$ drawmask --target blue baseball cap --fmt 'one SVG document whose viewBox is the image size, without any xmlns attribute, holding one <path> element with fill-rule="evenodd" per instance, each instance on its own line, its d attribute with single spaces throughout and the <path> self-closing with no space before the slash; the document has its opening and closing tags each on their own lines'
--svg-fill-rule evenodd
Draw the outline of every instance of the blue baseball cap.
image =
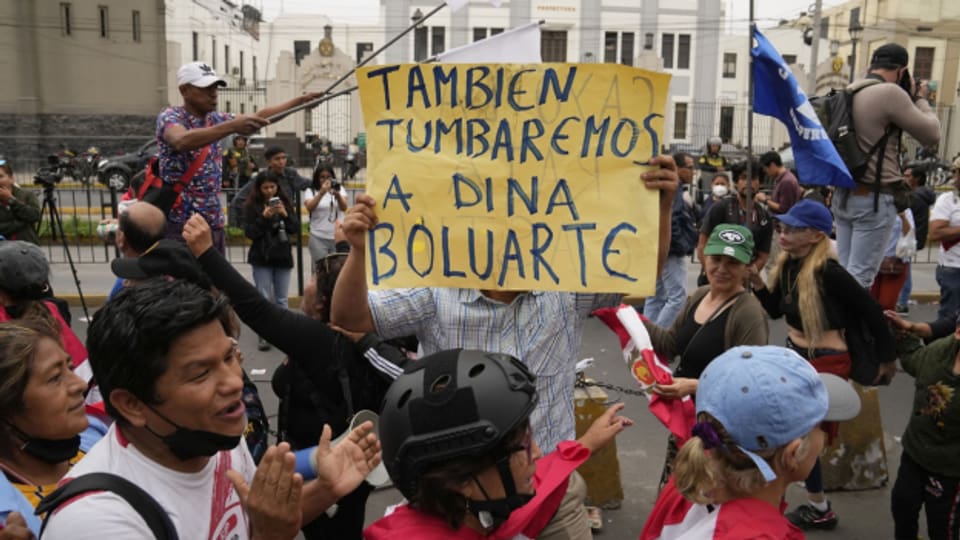
<svg viewBox="0 0 960 540">
<path fill-rule="evenodd" d="M 713 360 L 701 374 L 696 399 L 697 414 L 705 412 L 713 416 L 726 430 L 732 440 L 756 465 L 767 482 L 774 480 L 776 475 L 768 462 L 754 452 L 780 447 L 811 432 L 823 421 L 849 420 L 860 413 L 860 400 L 853 388 L 844 380 L 832 374 L 818 374 L 809 362 L 790 349 L 777 346 L 740 346 L 728 350 Z"/>
<path fill-rule="evenodd" d="M 805 199 L 794 204 L 787 213 L 776 217 L 780 222 L 792 227 L 803 227 L 812 228 L 823 232 L 828 235 L 832 232 L 833 221 L 833 217 L 829 210 L 823 204 L 813 200 Z"/>
</svg>

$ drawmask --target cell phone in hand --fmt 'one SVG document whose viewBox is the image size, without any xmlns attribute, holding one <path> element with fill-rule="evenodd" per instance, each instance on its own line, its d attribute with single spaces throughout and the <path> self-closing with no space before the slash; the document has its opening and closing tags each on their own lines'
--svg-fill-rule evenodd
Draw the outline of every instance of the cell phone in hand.
<svg viewBox="0 0 960 540">
<path fill-rule="evenodd" d="M 278 197 L 273 197 L 268 200 L 268 205 L 272 207 L 279 206 L 281 202 L 280 198 Z"/>
</svg>

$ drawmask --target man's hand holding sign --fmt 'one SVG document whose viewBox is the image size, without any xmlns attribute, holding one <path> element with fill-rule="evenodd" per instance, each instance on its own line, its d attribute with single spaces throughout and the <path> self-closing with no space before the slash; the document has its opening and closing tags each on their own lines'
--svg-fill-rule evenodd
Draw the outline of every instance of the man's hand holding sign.
<svg viewBox="0 0 960 540">
<path fill-rule="evenodd" d="M 372 288 L 431 286 L 508 290 L 604 291 L 643 294 L 652 291 L 657 265 L 651 232 L 658 226 L 658 209 L 662 209 L 660 236 L 669 239 L 669 209 L 678 181 L 670 158 L 650 158 L 658 146 L 668 76 L 621 66 L 556 64 L 530 65 L 476 65 L 438 64 L 377 67 L 360 72 L 360 85 L 371 158 L 368 193 L 343 224 L 354 246 L 368 249 L 365 272 Z M 648 170 L 641 183 L 635 161 L 663 168 Z M 661 205 L 650 189 L 662 189 Z M 368 230 L 366 242 L 356 235 Z"/>
</svg>

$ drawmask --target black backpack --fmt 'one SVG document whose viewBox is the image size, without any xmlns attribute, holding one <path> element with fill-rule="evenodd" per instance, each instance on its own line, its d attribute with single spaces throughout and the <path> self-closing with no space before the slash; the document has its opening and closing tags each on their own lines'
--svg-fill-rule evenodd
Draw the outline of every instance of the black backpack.
<svg viewBox="0 0 960 540">
<path fill-rule="evenodd" d="M 832 89 L 826 96 L 817 96 L 810 99 L 811 104 L 838 153 L 856 182 L 862 181 L 867 172 L 868 163 L 872 156 L 879 151 L 883 151 L 893 130 L 889 125 L 882 136 L 868 151 L 863 151 L 859 145 L 852 115 L 853 99 L 856 93 L 865 88 L 882 81 L 876 80 L 870 80 L 871 84 L 867 84 L 855 90 L 845 89 L 840 90 Z M 879 181 L 880 162 L 878 159 L 876 181 Z"/>
<path fill-rule="evenodd" d="M 56 509 L 66 502 L 78 496 L 89 492 L 104 491 L 113 493 L 124 499 L 144 520 L 157 540 L 178 540 L 177 532 L 167 513 L 157 501 L 145 491 L 131 482 L 119 476 L 107 473 L 92 473 L 77 477 L 62 485 L 42 500 L 35 510 L 35 514 L 44 517 L 40 533 L 41 538 L 49 517 Z"/>
</svg>

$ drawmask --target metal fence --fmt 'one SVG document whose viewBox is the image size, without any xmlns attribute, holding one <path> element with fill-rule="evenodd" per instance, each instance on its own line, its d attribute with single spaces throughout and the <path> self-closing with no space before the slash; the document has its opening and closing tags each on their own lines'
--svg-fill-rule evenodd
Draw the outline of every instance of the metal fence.
<svg viewBox="0 0 960 540">
<path fill-rule="evenodd" d="M 118 255 L 115 248 L 98 236 L 97 227 L 101 221 L 115 217 L 117 203 L 122 193 L 115 193 L 102 186 L 67 184 L 63 183 L 55 187 L 49 195 L 60 216 L 64 235 L 60 236 L 59 228 L 51 225 L 50 201 L 42 188 L 26 184 L 20 184 L 26 189 L 35 193 L 42 204 L 43 210 L 40 226 L 40 241 L 51 263 L 67 263 L 68 259 L 65 250 L 69 250 L 74 263 L 80 264 L 109 262 Z M 227 259 L 234 263 L 245 263 L 249 242 L 245 239 L 242 229 L 227 227 Z M 306 250 L 309 218 L 301 207 L 301 221 L 303 225 L 303 246 Z M 363 189 L 347 188 L 349 203 L 352 204 L 356 196 Z M 229 211 L 227 202 L 235 190 L 225 190 L 221 199 L 224 206 Z M 310 260 L 308 254 L 304 260 Z"/>
</svg>

